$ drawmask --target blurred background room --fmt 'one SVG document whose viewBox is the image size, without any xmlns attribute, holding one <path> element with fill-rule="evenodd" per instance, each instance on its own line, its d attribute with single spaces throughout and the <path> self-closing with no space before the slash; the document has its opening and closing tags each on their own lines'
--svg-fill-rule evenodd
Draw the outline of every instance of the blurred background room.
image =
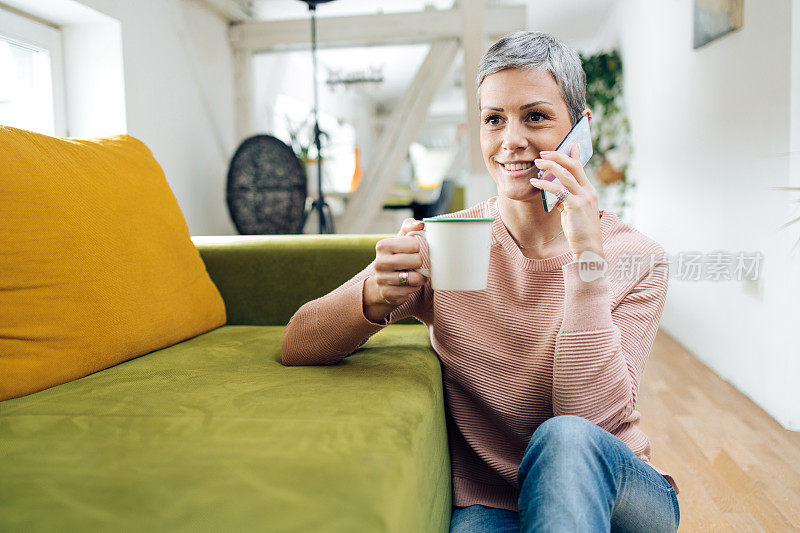
<svg viewBox="0 0 800 533">
<path fill-rule="evenodd" d="M 639 400 L 643 428 L 653 440 L 656 460 L 681 482 L 682 530 L 788 531 L 800 529 L 800 294 L 800 0 L 558 0 L 337 0 L 316 6 L 313 38 L 310 6 L 299 0 L 0 0 L 0 123 L 60 137 L 94 137 L 126 132 L 145 142 L 162 167 L 193 237 L 278 234 L 395 234 L 406 217 L 422 218 L 464 209 L 497 194 L 479 149 L 475 77 L 479 60 L 492 41 L 517 30 L 546 31 L 578 50 L 585 66 L 594 150 L 586 172 L 600 193 L 600 205 L 663 246 L 671 259 L 669 292 Z"/>
</svg>

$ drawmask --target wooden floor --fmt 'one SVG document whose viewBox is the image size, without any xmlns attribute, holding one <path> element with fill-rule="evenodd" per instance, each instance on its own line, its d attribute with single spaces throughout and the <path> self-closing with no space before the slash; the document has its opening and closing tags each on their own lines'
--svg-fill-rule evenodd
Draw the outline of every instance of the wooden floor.
<svg viewBox="0 0 800 533">
<path fill-rule="evenodd" d="M 680 489 L 681 532 L 708 531 L 800 531 L 800 432 L 787 431 L 764 411 L 709 369 L 664 332 L 659 331 L 642 379 L 637 409 L 642 413 L 641 427 L 652 440 L 652 462 L 673 475 Z"/>
</svg>

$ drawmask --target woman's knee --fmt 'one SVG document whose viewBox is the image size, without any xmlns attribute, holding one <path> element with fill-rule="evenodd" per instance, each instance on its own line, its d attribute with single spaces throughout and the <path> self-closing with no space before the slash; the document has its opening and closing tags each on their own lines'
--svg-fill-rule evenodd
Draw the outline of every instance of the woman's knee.
<svg viewBox="0 0 800 533">
<path fill-rule="evenodd" d="M 534 432 L 528 444 L 518 470 L 519 479 L 524 479 L 536 462 L 546 469 L 546 465 L 558 465 L 560 470 L 567 465 L 574 467 L 577 471 L 596 470 L 596 466 L 608 462 L 606 455 L 607 448 L 603 443 L 603 430 L 591 422 L 581 417 L 570 415 L 563 415 L 550 418 L 541 424 Z"/>
<path fill-rule="evenodd" d="M 599 428 L 591 422 L 583 418 L 572 415 L 559 415 L 551 418 L 540 424 L 534 432 L 528 446 L 530 448 L 538 444 L 549 443 L 556 445 L 562 444 L 567 445 L 574 446 L 583 442 L 591 441 L 597 438 Z"/>
<path fill-rule="evenodd" d="M 601 454 L 601 445 L 600 441 L 602 430 L 590 421 L 573 415 L 563 415 L 550 418 L 541 424 L 534 432 L 526 448 L 520 467 L 525 470 L 531 467 L 535 459 L 542 457 L 552 460 L 558 458 L 567 463 L 590 459 Z"/>
</svg>

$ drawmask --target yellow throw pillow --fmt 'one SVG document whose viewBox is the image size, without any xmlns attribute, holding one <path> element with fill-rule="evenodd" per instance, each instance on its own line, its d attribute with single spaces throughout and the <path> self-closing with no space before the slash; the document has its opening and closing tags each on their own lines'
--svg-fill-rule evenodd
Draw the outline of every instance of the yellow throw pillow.
<svg viewBox="0 0 800 533">
<path fill-rule="evenodd" d="M 185 221 L 162 170 L 142 141 L 126 135 L 92 139 L 56 138 L 0 125 L 0 400 L 21 396 L 61 384 L 198 335 L 225 324 L 225 305 L 191 240 Z"/>
</svg>

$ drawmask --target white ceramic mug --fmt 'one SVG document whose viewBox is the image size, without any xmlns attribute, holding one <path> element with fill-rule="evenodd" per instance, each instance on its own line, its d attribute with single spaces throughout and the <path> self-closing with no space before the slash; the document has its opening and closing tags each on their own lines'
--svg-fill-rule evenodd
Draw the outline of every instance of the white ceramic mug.
<svg viewBox="0 0 800 533">
<path fill-rule="evenodd" d="M 492 218 L 424 218 L 425 230 L 410 232 L 406 235 L 420 235 L 427 241 L 430 261 L 430 272 L 425 269 L 416 269 L 422 274 L 431 278 L 433 290 L 447 290 L 460 291 L 481 290 L 487 287 L 491 240 L 491 228 Z"/>
</svg>

